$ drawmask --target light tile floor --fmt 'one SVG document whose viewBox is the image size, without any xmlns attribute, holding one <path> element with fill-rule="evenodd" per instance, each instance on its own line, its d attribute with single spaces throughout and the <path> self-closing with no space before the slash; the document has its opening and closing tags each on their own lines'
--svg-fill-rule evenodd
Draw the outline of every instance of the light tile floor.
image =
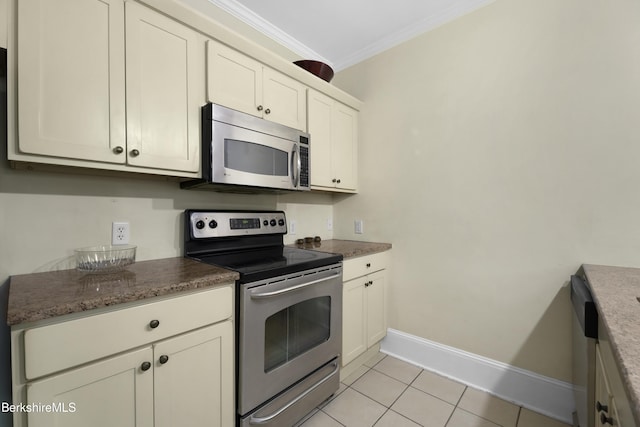
<svg viewBox="0 0 640 427">
<path fill-rule="evenodd" d="M 380 353 L 356 372 L 342 382 L 337 393 L 298 425 L 302 427 L 387 427 L 409 427 L 413 426 L 442 427 L 568 427 L 568 425 L 451 380 L 432 373 L 390 356 Z"/>
</svg>

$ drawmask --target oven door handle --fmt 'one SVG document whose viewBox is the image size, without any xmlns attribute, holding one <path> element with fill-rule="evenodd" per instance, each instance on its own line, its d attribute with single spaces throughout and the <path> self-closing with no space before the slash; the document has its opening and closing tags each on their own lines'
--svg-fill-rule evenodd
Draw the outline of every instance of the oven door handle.
<svg viewBox="0 0 640 427">
<path fill-rule="evenodd" d="M 289 287 L 286 288 L 268 292 L 252 293 L 250 295 L 252 299 L 256 299 L 267 298 L 281 295 L 285 293 L 291 292 L 302 288 L 320 283 L 334 279 L 340 274 L 336 273 L 331 276 L 309 282 L 307 282 Z"/>
<path fill-rule="evenodd" d="M 272 414 L 265 417 L 257 417 L 251 416 L 249 419 L 249 424 L 264 424 L 268 423 L 281 414 L 287 410 L 292 406 L 305 397 L 310 393 L 330 379 L 338 370 L 338 362 L 333 362 L 332 365 L 334 369 L 326 376 L 321 380 L 316 383 L 294 399 L 288 403 Z"/>
</svg>

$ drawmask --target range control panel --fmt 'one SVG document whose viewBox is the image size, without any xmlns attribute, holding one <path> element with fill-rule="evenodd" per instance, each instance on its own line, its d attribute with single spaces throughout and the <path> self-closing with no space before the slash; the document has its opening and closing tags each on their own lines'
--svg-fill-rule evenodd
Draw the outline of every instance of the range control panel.
<svg viewBox="0 0 640 427">
<path fill-rule="evenodd" d="M 287 234 L 287 227 L 285 213 L 281 211 L 261 212 L 249 212 L 239 211 L 235 212 L 225 211 L 186 211 L 189 217 L 190 231 L 192 238 L 198 239 L 203 238 L 240 236 L 268 234 Z"/>
</svg>

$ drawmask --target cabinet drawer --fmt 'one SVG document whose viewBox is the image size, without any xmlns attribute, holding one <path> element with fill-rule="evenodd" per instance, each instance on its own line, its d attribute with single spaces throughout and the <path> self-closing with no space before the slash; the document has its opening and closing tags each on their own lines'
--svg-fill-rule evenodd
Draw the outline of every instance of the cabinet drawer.
<svg viewBox="0 0 640 427">
<path fill-rule="evenodd" d="M 389 255 L 388 251 L 372 254 L 350 259 L 343 261 L 343 281 L 347 281 L 357 277 L 363 276 L 367 274 L 387 268 Z"/>
<path fill-rule="evenodd" d="M 45 326 L 28 329 L 24 332 L 25 366 L 25 375 L 28 380 L 36 378 L 165 338 L 226 319 L 232 316 L 233 302 L 233 288 L 228 286 L 141 305 Z"/>
</svg>

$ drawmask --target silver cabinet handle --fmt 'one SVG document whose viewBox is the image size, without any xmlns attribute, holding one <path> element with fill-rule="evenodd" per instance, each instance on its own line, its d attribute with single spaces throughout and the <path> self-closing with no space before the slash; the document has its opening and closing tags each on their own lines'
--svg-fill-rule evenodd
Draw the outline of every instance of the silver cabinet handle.
<svg viewBox="0 0 640 427">
<path fill-rule="evenodd" d="M 137 149 L 134 149 L 130 151 L 130 155 L 134 157 L 138 156 L 140 153 L 141 152 Z"/>
<path fill-rule="evenodd" d="M 333 368 L 332 372 L 316 383 L 304 392 L 272 414 L 265 417 L 257 417 L 251 416 L 249 419 L 249 424 L 265 424 L 269 422 L 281 414 L 299 401 L 304 398 L 310 393 L 327 381 L 338 371 L 338 365 L 337 361 L 332 363 Z"/>
<path fill-rule="evenodd" d="M 124 152 L 124 148 L 120 146 L 115 146 L 117 147 L 113 148 L 113 152 L 116 154 L 120 154 Z"/>
<path fill-rule="evenodd" d="M 338 277 L 340 273 L 336 273 L 331 276 L 309 282 L 304 283 L 286 288 L 274 291 L 258 293 L 252 293 L 251 296 L 252 299 L 268 298 L 297 290 L 308 286 L 334 279 L 337 275 Z"/>
</svg>

